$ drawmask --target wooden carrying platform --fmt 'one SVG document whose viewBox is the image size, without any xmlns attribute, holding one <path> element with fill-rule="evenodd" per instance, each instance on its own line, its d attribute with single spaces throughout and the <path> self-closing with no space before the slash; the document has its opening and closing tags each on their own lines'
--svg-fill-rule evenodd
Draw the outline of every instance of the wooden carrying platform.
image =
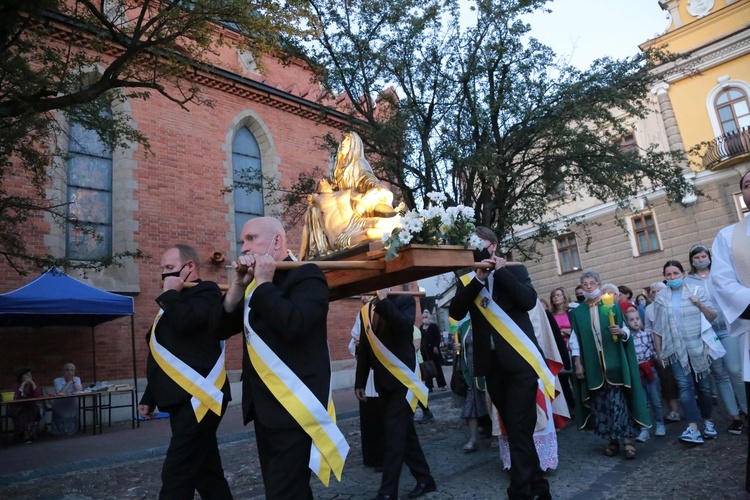
<svg viewBox="0 0 750 500">
<path fill-rule="evenodd" d="M 474 266 L 473 252 L 461 246 L 434 246 L 413 244 L 400 249 L 396 258 L 385 261 L 386 251 L 381 242 L 373 242 L 327 256 L 322 261 L 332 260 L 339 261 L 353 260 L 358 261 L 370 261 L 382 263 L 382 269 L 334 269 L 326 271 L 326 276 L 330 290 L 330 300 L 332 301 L 381 289 L 396 286 L 452 271 Z"/>
</svg>

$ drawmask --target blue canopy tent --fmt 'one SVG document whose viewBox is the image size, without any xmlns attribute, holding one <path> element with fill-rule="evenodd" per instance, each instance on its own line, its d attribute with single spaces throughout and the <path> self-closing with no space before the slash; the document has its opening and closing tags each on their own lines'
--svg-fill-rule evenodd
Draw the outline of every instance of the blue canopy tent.
<svg viewBox="0 0 750 500">
<path fill-rule="evenodd" d="M 98 325 L 125 316 L 131 316 L 131 336 L 134 388 L 137 395 L 137 384 L 134 327 L 134 303 L 133 298 L 103 291 L 68 276 L 62 271 L 56 268 L 51 268 L 36 279 L 16 290 L 0 295 L 0 327 L 90 327 L 92 332 L 92 346 L 94 379 L 96 379 L 96 356 L 94 338 L 94 328 Z"/>
</svg>

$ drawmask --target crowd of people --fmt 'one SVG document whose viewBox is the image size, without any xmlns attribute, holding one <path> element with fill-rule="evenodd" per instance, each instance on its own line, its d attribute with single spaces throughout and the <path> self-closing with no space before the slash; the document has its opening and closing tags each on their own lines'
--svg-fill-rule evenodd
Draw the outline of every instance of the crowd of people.
<svg viewBox="0 0 750 500">
<path fill-rule="evenodd" d="M 553 290 L 545 312 L 525 266 L 497 256 L 498 238 L 488 227 L 476 227 L 480 244 L 474 259 L 484 265 L 460 277 L 448 314 L 462 325 L 454 339 L 461 368 L 451 379 L 451 389 L 461 393 L 461 417 L 467 421 L 469 438 L 463 452 L 476 451 L 480 420 L 490 415 L 505 468 L 510 468 L 509 499 L 553 498 L 544 471 L 557 465 L 556 429 L 574 414 L 578 425 L 609 441 L 602 451 L 608 456 L 636 457 L 635 442 L 664 434 L 664 422 L 682 418 L 688 424 L 680 439 L 693 444 L 718 436 L 711 419 L 713 383 L 734 421 L 727 432 L 740 435 L 747 406 L 737 373 L 743 351 L 731 337 L 750 331 L 750 226 L 746 220 L 719 232 L 712 250 L 697 244 L 689 252 L 690 273 L 676 259 L 665 262 L 660 282 L 634 297 L 629 287 L 603 283 L 597 271 L 583 271 L 572 303 L 563 289 Z M 241 233 L 242 254 L 233 265 L 236 275 L 223 297 L 216 283 L 201 281 L 198 253 L 186 244 L 167 248 L 161 259 L 163 292 L 155 299 L 159 309 L 148 335 L 148 386 L 137 411 L 147 419 L 157 407 L 169 411 L 172 436 L 163 468 L 160 498 L 233 497 L 224 477 L 215 432 L 230 399 L 224 364 L 226 338 L 243 334 L 242 406 L 245 424 L 253 420 L 262 476 L 267 498 L 312 498 L 311 473 L 327 485 L 331 474 L 340 480 L 349 447 L 337 426 L 331 396 L 331 370 L 327 339 L 329 291 L 323 271 L 311 263 L 284 269 L 280 261 L 289 260 L 285 231 L 277 218 L 261 217 L 246 222 Z M 440 345 L 428 311 L 422 315 L 422 326 L 415 329 L 416 305 L 414 298 L 382 289 L 363 304 L 352 332 L 352 353 L 357 356 L 354 391 L 372 421 L 361 420 L 363 442 L 379 433 L 364 459 L 382 472 L 376 500 L 397 499 L 403 464 L 417 481 L 407 498 L 418 498 L 439 489 L 415 431 L 414 413 L 419 406 L 427 413 L 428 395 L 435 385 L 423 383 L 419 365 L 434 364 L 438 391 L 448 386 L 441 374 Z M 33 393 L 36 387 L 29 374 L 18 379 L 20 391 Z M 746 204 L 750 204 L 750 173 L 740 183 Z M 666 416 L 660 402 L 667 400 Z"/>
</svg>

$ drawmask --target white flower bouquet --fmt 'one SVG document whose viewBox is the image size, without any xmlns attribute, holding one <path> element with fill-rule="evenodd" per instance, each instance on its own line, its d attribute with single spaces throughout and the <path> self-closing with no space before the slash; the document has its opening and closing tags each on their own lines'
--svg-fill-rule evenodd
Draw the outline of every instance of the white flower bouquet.
<svg viewBox="0 0 750 500">
<path fill-rule="evenodd" d="M 403 212 L 400 225 L 389 233 L 383 233 L 383 242 L 387 250 L 385 260 L 389 260 L 398 256 L 398 249 L 410 244 L 443 245 L 462 245 L 466 248 L 480 246 L 481 242 L 475 234 L 474 209 L 461 205 L 443 208 L 448 198 L 442 193 L 434 192 L 427 194 L 431 203 L 427 208 Z"/>
</svg>

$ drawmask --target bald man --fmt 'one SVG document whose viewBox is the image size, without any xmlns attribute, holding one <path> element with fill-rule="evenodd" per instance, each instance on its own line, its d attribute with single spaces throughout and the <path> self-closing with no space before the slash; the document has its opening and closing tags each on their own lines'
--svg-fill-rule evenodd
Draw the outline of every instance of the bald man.
<svg viewBox="0 0 750 500">
<path fill-rule="evenodd" d="M 270 499 L 295 499 L 312 498 L 309 463 L 312 440 L 269 388 L 267 381 L 263 380 L 250 359 L 248 342 L 252 335 L 257 335 L 271 351 L 270 357 L 277 356 L 325 407 L 329 396 L 330 366 L 326 326 L 329 298 L 329 289 L 323 273 L 316 265 L 308 264 L 289 271 L 276 270 L 277 261 L 289 260 L 285 232 L 280 222 L 274 218 L 264 217 L 249 220 L 242 229 L 242 254 L 235 264 L 237 273 L 224 298 L 224 313 L 220 330 L 225 338 L 245 330 L 247 343 L 243 348 L 243 408 L 245 424 L 254 420 L 256 438 L 266 495 Z"/>
</svg>

